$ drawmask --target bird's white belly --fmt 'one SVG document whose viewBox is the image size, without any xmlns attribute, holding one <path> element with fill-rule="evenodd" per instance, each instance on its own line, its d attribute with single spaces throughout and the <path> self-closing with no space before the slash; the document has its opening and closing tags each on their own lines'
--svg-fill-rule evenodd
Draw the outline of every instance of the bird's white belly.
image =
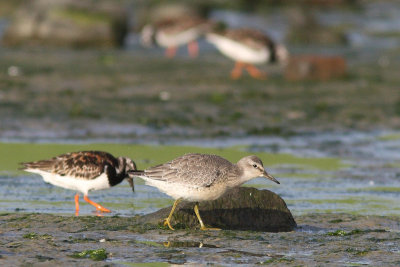
<svg viewBox="0 0 400 267">
<path fill-rule="evenodd" d="M 222 184 L 219 186 L 217 185 L 210 188 L 208 187 L 202 187 L 198 188 L 194 187 L 190 187 L 183 185 L 177 184 L 173 184 L 161 181 L 154 180 L 150 180 L 143 178 L 148 185 L 153 186 L 175 199 L 181 198 L 188 201 L 194 202 L 198 202 L 218 199 L 221 196 L 227 191 L 227 187 Z"/>
<path fill-rule="evenodd" d="M 235 41 L 229 39 L 224 37 L 213 34 L 208 34 L 207 39 L 209 42 L 214 44 L 221 53 L 230 58 L 236 61 L 247 63 L 256 64 L 260 64 L 264 63 L 269 59 L 270 55 L 269 51 L 266 48 L 262 49 L 253 49 L 247 46 Z"/>
<path fill-rule="evenodd" d="M 105 175 L 104 173 L 95 179 L 89 180 L 67 176 L 62 176 L 55 174 L 38 170 L 27 169 L 26 171 L 39 174 L 42 176 L 44 181 L 53 185 L 65 188 L 65 189 L 69 189 L 82 192 L 83 194 L 87 195 L 89 191 L 94 190 L 99 190 L 109 188 L 110 186 L 106 173 Z"/>
<path fill-rule="evenodd" d="M 193 41 L 197 39 L 199 35 L 199 30 L 195 28 L 196 29 L 190 29 L 186 31 L 176 34 L 166 34 L 165 32 L 161 31 L 157 32 L 156 36 L 156 40 L 159 45 L 165 47 L 171 47 L 183 45 Z"/>
</svg>

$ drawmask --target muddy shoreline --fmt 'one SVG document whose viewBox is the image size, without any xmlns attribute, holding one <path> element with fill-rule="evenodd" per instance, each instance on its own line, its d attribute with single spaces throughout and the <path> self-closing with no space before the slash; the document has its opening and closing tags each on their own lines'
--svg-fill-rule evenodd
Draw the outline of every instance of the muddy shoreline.
<svg viewBox="0 0 400 267">
<path fill-rule="evenodd" d="M 385 129 L 400 129 L 399 111 L 400 95 L 398 88 L 399 76 L 395 73 L 399 66 L 393 59 L 387 67 L 382 67 L 375 61 L 366 62 L 357 57 L 349 58 L 349 68 L 347 78 L 325 82 L 286 82 L 277 69 L 272 69 L 268 81 L 253 80 L 246 76 L 236 82 L 229 79 L 232 62 L 219 56 L 213 52 L 209 52 L 194 60 L 181 56 L 172 60 L 165 59 L 161 55 L 140 49 L 134 51 L 126 50 L 99 50 L 35 49 L 15 50 L 1 47 L 0 65 L 6 72 L 1 75 L 0 113 L 1 117 L 0 138 L 7 139 L 31 140 L 90 139 L 101 138 L 138 139 L 146 141 L 175 137 L 186 138 L 203 138 L 221 136 L 263 136 L 274 135 L 285 136 L 308 132 Z M 13 66 L 18 68 L 18 76 L 6 75 L 8 69 Z M 389 50 L 380 57 L 394 57 Z"/>
<path fill-rule="evenodd" d="M 153 263 L 163 267 L 162 262 L 177 264 L 215 264 L 219 265 L 244 264 L 268 264 L 274 266 L 285 265 L 289 266 L 336 265 L 346 266 L 355 265 L 377 265 L 394 266 L 400 264 L 400 221 L 399 217 L 359 216 L 344 214 L 312 214 L 295 217 L 299 227 L 293 232 L 281 233 L 271 233 L 247 231 L 217 231 L 183 230 L 171 231 L 155 225 L 137 223 L 139 217 L 131 217 L 61 216 L 49 214 L 37 214 L 10 213 L 0 215 L 1 229 L 1 251 L 0 263 L 4 266 L 23 266 L 27 265 L 44 266 L 66 265 L 83 266 L 129 266 L 135 263 Z"/>
</svg>

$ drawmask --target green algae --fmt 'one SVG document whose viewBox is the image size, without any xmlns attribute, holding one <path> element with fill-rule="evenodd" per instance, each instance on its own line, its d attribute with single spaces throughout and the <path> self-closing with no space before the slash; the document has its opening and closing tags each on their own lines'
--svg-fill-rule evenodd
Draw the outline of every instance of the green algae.
<svg viewBox="0 0 400 267">
<path fill-rule="evenodd" d="M 400 187 L 381 186 L 380 186 L 372 186 L 374 187 L 356 188 L 349 188 L 348 191 L 353 192 L 394 192 L 392 193 L 400 192 Z"/>
<path fill-rule="evenodd" d="M 94 250 L 85 250 L 81 252 L 76 252 L 69 256 L 71 257 L 80 259 L 83 258 L 89 258 L 95 261 L 102 261 L 106 259 L 107 259 L 107 253 L 105 249 L 98 249 Z"/>
<path fill-rule="evenodd" d="M 398 134 L 390 134 L 384 135 L 379 137 L 378 139 L 382 141 L 392 141 L 399 140 L 400 138 L 400 134 L 396 133 Z"/>
<path fill-rule="evenodd" d="M 27 233 L 29 234 L 25 234 L 24 233 L 23 238 L 30 239 L 38 239 L 38 234 L 34 233 Z"/>
<path fill-rule="evenodd" d="M 234 148 L 206 148 L 190 146 L 164 146 L 142 145 L 134 144 L 130 145 L 122 144 L 40 144 L 18 143 L 0 143 L 0 158 L 5 159 L 0 162 L 0 171 L 15 171 L 18 167 L 19 162 L 31 161 L 45 159 L 64 153 L 82 150 L 102 150 L 107 151 L 117 156 L 127 156 L 133 158 L 138 164 L 140 169 L 168 161 L 184 154 L 193 152 L 198 153 L 217 154 L 234 162 L 238 161 L 240 158 L 250 154 L 250 153 L 242 149 Z M 300 166 L 304 169 L 333 170 L 337 170 L 346 166 L 337 158 L 304 158 L 286 154 L 258 153 L 253 153 L 260 157 L 264 162 L 266 167 L 288 165 Z"/>
<path fill-rule="evenodd" d="M 111 22 L 111 18 L 108 16 L 99 12 L 92 12 L 84 10 L 69 8 L 71 9 L 57 9 L 53 11 L 54 16 L 56 16 L 63 19 L 68 19 L 73 21 L 79 25 L 86 26 L 88 26 L 100 24 L 107 24 Z"/>
<path fill-rule="evenodd" d="M 53 236 L 49 234 L 45 234 L 41 235 L 34 232 L 29 233 L 25 234 L 22 237 L 26 239 L 39 240 L 48 240 L 53 238 Z"/>
<path fill-rule="evenodd" d="M 343 229 L 339 229 L 333 232 L 328 232 L 327 235 L 330 236 L 349 236 L 358 234 L 375 233 L 382 233 L 387 232 L 386 230 L 382 229 L 354 229 L 350 231 L 342 230 Z"/>
<path fill-rule="evenodd" d="M 358 229 L 353 230 L 348 232 L 344 230 L 339 230 L 341 229 L 337 230 L 333 232 L 328 232 L 327 235 L 332 236 L 348 236 L 356 234 L 358 234 L 362 233 L 362 231 Z"/>
</svg>

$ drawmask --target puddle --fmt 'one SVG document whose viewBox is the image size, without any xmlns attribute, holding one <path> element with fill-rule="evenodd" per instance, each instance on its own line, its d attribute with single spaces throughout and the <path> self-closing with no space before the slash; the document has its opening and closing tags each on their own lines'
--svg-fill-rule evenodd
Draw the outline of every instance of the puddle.
<svg viewBox="0 0 400 267">
<path fill-rule="evenodd" d="M 90 148 L 110 151 L 115 154 L 131 155 L 132 151 L 141 152 L 132 157 L 144 168 L 159 162 L 164 162 L 179 155 L 192 151 L 204 153 L 216 153 L 229 158 L 237 159 L 251 152 L 260 154 L 270 172 L 279 179 L 282 185 L 275 185 L 262 178 L 255 179 L 243 185 L 274 191 L 286 201 L 290 210 L 296 215 L 318 212 L 341 212 L 368 215 L 400 215 L 400 209 L 397 204 L 400 196 L 400 173 L 395 164 L 400 160 L 400 154 L 396 153 L 393 148 L 400 147 L 400 139 L 397 132 L 379 132 L 365 133 L 354 132 L 339 134 L 323 134 L 282 138 L 274 137 L 215 140 L 198 140 L 182 142 L 189 147 L 164 146 L 96 144 L 70 145 L 45 144 L 41 145 L 15 144 L 2 144 L 10 158 L 1 164 L 0 181 L 3 185 L 0 189 L 0 209 L 5 212 L 33 212 L 73 214 L 74 208 L 73 196 L 74 192 L 46 184 L 39 176 L 3 170 L 15 164 L 16 159 L 10 156 L 21 157 L 17 154 L 26 151 L 36 158 L 47 158 L 45 151 L 55 156 L 63 151 L 81 150 Z M 125 182 L 111 189 L 91 193 L 89 197 L 114 211 L 110 215 L 130 216 L 152 212 L 172 204 L 173 200 L 153 187 L 146 186 L 140 179 L 135 179 L 136 191 L 133 193 Z M 93 214 L 93 208 L 81 199 L 81 215 Z M 223 148 L 215 150 L 214 146 Z"/>
</svg>

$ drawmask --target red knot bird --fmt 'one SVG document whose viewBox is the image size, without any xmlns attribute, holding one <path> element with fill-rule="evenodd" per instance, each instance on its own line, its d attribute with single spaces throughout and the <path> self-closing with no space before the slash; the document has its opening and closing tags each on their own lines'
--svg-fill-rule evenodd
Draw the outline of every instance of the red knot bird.
<svg viewBox="0 0 400 267">
<path fill-rule="evenodd" d="M 184 17 L 170 18 L 165 18 L 153 24 L 149 24 L 144 26 L 141 32 L 141 42 L 143 46 L 150 47 L 153 43 L 157 43 L 158 45 L 166 48 L 165 55 L 170 58 L 174 57 L 178 46 L 187 44 L 190 57 L 197 57 L 198 53 L 198 48 L 197 39 L 210 29 L 212 24 L 206 19 L 199 17 L 194 17 L 182 16 Z"/>
<path fill-rule="evenodd" d="M 84 200 L 96 207 L 99 212 L 110 212 L 110 210 L 93 201 L 88 198 L 88 192 L 94 190 L 99 190 L 109 188 L 118 184 L 127 179 L 134 192 L 134 188 L 133 179 L 126 173 L 131 170 L 136 170 L 136 165 L 131 159 L 124 157 L 120 157 L 116 158 L 107 152 L 97 151 L 79 151 L 60 155 L 47 160 L 43 160 L 32 162 L 20 163 L 24 166 L 21 169 L 28 172 L 40 174 L 45 182 L 68 189 L 79 191 L 84 195 Z M 79 194 L 76 192 L 75 199 L 76 215 L 79 215 Z"/>
<path fill-rule="evenodd" d="M 253 155 L 242 158 L 235 164 L 217 155 L 199 154 L 186 154 L 167 163 L 155 166 L 142 171 L 128 171 L 129 175 L 142 178 L 148 185 L 156 187 L 163 192 L 175 199 L 171 212 L 164 222 L 171 230 L 175 230 L 171 225 L 171 218 L 176 207 L 181 200 L 186 200 L 191 202 L 195 202 L 194 211 L 199 221 L 201 230 L 220 230 L 216 228 L 206 228 L 200 216 L 198 208 L 198 202 L 218 199 L 228 190 L 238 186 L 254 178 L 261 177 L 265 177 L 279 184 L 279 182 L 264 169 L 262 161 L 258 157 Z"/>
<path fill-rule="evenodd" d="M 235 66 L 231 73 L 231 77 L 234 79 L 238 79 L 242 74 L 242 70 L 244 67 L 253 78 L 262 79 L 266 79 L 266 74 L 257 69 L 253 64 L 274 63 L 285 63 L 290 55 L 284 45 L 276 44 L 267 36 L 263 33 L 257 30 L 244 28 L 234 29 L 225 29 L 222 26 L 222 29 L 217 28 L 206 35 L 206 39 L 211 43 L 214 44 L 219 51 L 226 56 L 232 59 L 236 62 Z"/>
</svg>

